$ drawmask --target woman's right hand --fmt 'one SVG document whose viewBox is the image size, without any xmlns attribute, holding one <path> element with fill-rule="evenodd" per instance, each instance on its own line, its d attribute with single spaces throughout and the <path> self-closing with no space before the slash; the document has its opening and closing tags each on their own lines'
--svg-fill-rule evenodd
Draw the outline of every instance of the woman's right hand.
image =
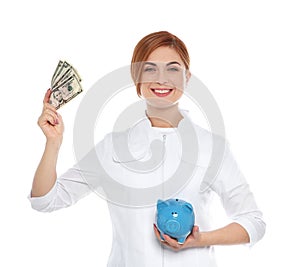
<svg viewBox="0 0 300 267">
<path fill-rule="evenodd" d="M 48 89 L 45 95 L 43 102 L 43 110 L 38 120 L 38 124 L 41 129 L 46 137 L 47 141 L 55 142 L 56 143 L 60 145 L 62 141 L 63 137 L 64 127 L 63 121 L 61 115 L 57 113 L 56 109 L 50 103 L 49 105 L 50 94 L 51 96 L 51 91 L 52 90 Z"/>
</svg>

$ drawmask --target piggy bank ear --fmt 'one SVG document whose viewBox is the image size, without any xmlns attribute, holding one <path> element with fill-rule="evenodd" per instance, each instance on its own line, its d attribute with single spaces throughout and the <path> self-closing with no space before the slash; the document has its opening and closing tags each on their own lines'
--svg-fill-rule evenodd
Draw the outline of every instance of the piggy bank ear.
<svg viewBox="0 0 300 267">
<path fill-rule="evenodd" d="M 168 206 L 168 204 L 166 202 L 159 199 L 157 202 L 157 210 L 160 210 Z"/>
<path fill-rule="evenodd" d="M 185 203 L 184 206 L 185 210 L 189 212 L 193 212 L 193 208 L 191 204 L 189 203 Z"/>
</svg>

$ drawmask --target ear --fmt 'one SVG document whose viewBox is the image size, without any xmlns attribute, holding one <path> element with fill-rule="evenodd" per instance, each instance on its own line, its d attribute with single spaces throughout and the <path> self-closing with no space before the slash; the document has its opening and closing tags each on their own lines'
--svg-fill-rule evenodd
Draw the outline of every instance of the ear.
<svg viewBox="0 0 300 267">
<path fill-rule="evenodd" d="M 191 204 L 189 203 L 185 203 L 184 206 L 185 210 L 189 211 L 190 213 L 193 212 L 193 208 Z"/>
<path fill-rule="evenodd" d="M 161 210 L 163 208 L 168 206 L 168 204 L 166 202 L 159 199 L 157 202 L 157 210 Z"/>
<path fill-rule="evenodd" d="M 187 86 L 188 83 L 190 79 L 192 74 L 191 74 L 190 70 L 186 70 L 185 77 L 186 81 L 185 79 L 185 85 Z"/>
</svg>

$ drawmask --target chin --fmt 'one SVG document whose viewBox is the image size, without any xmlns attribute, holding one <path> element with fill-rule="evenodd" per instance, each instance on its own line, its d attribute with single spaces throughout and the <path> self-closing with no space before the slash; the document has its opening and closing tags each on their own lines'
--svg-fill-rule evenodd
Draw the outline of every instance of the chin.
<svg viewBox="0 0 300 267">
<path fill-rule="evenodd" d="M 156 98 L 152 97 L 154 98 L 147 98 L 146 100 L 147 104 L 151 106 L 159 109 L 163 109 L 171 107 L 177 104 L 179 102 L 174 102 L 170 100 L 162 98 Z"/>
</svg>

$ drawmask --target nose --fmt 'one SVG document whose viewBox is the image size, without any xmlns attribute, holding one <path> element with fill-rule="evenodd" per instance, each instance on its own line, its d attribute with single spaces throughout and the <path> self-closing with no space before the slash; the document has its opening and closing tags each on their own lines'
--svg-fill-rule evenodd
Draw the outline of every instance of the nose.
<svg viewBox="0 0 300 267">
<path fill-rule="evenodd" d="M 180 225 L 177 221 L 173 220 L 169 220 L 166 224 L 166 228 L 168 232 L 174 234 L 179 231 L 180 227 Z"/>
<path fill-rule="evenodd" d="M 168 83 L 168 79 L 166 74 L 165 71 L 161 70 L 162 71 L 159 71 L 157 79 L 157 83 L 163 85 L 163 84 L 167 84 Z"/>
</svg>

